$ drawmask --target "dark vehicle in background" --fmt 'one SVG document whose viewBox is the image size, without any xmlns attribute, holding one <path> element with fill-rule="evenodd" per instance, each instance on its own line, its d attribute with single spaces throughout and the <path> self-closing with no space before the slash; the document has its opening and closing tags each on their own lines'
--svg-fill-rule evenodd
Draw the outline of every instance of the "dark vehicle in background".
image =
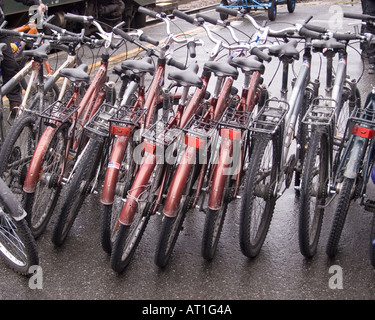
<svg viewBox="0 0 375 320">
<path fill-rule="evenodd" d="M 69 13 L 85 15 L 90 15 L 99 20 L 113 26 L 120 21 L 125 20 L 127 28 L 140 28 L 144 26 L 146 21 L 146 15 L 137 12 L 137 8 L 140 6 L 144 6 L 153 10 L 156 8 L 156 0 L 43 0 L 43 3 L 48 6 L 48 14 L 50 15 L 54 14 L 56 17 L 54 23 L 72 30 L 76 26 L 72 25 L 66 26 L 66 22 L 64 19 L 64 13 L 70 12 Z M 28 7 L 14 1 L 5 1 L 4 9 L 6 18 L 8 22 L 8 27 L 16 27 L 21 25 L 28 21 Z"/>
</svg>

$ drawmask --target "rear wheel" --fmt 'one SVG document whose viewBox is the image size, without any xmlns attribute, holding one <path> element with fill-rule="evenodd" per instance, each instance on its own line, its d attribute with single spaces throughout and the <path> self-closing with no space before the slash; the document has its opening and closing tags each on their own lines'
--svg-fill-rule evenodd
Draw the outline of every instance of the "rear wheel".
<svg viewBox="0 0 375 320">
<path fill-rule="evenodd" d="M 278 172 L 278 155 L 277 138 L 259 135 L 254 137 L 255 139 L 252 148 L 252 153 L 249 160 L 249 166 L 246 175 L 243 194 L 241 198 L 240 217 L 240 245 L 242 253 L 249 258 L 256 257 L 259 253 L 266 237 L 271 221 L 276 201 L 275 191 Z"/>
<path fill-rule="evenodd" d="M 34 237 L 37 237 L 41 235 L 46 227 L 50 219 L 56 205 L 61 189 L 61 183 L 58 183 L 58 179 L 61 173 L 61 169 L 64 162 L 68 139 L 68 132 L 70 125 L 69 123 L 63 123 L 54 134 L 50 142 L 43 159 L 38 181 L 36 188 L 34 193 L 24 193 L 24 207 L 28 214 L 27 218 Z"/>
<path fill-rule="evenodd" d="M 295 9 L 295 0 L 287 0 L 287 8 L 289 13 L 293 13 Z"/>
<path fill-rule="evenodd" d="M 271 4 L 267 11 L 268 11 L 268 17 L 270 21 L 274 21 L 276 19 L 277 11 L 277 7 L 276 0 L 272 0 L 271 3 Z"/>
<path fill-rule="evenodd" d="M 309 142 L 302 175 L 299 220 L 299 239 L 300 251 L 305 257 L 310 258 L 315 255 L 320 235 L 323 219 L 325 199 L 327 195 L 328 181 L 328 146 L 327 135 L 318 131 L 313 131 L 311 138 Z"/>
</svg>

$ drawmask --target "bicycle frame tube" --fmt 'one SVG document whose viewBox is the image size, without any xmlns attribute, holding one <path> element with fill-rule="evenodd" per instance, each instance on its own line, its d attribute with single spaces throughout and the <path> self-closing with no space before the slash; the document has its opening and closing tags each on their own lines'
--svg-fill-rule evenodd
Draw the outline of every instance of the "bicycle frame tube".
<svg viewBox="0 0 375 320">
<path fill-rule="evenodd" d="M 20 83 L 22 79 L 24 79 L 26 75 L 30 73 L 30 72 L 33 68 L 33 61 L 31 60 L 11 79 L 5 84 L 1 87 L 1 92 L 2 96 L 6 96 L 16 85 Z"/>
</svg>

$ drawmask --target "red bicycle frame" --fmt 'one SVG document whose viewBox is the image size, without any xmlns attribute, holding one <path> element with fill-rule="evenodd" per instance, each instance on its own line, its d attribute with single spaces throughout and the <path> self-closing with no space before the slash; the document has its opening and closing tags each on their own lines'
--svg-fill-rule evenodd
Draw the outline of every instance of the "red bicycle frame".
<svg viewBox="0 0 375 320">
<path fill-rule="evenodd" d="M 108 67 L 108 60 L 102 60 L 101 64 L 95 76 L 80 103 L 77 111 L 73 116 L 72 123 L 77 124 L 79 118 L 78 129 L 82 129 L 84 125 L 89 119 L 90 117 L 94 115 L 102 103 L 105 97 L 105 90 L 103 90 L 103 86 L 106 80 Z M 54 126 L 48 126 L 41 136 L 32 158 L 26 177 L 23 188 L 24 192 L 29 193 L 34 193 L 40 177 L 40 173 L 46 151 L 56 131 L 60 127 L 61 123 L 56 121 Z M 73 139 L 72 144 L 73 150 L 77 150 L 80 137 L 73 135 Z M 76 95 L 70 99 L 66 106 L 67 107 L 72 105 L 77 96 L 77 91 Z M 67 150 L 65 157 L 67 160 L 69 149 L 72 141 L 69 139 Z"/>
</svg>

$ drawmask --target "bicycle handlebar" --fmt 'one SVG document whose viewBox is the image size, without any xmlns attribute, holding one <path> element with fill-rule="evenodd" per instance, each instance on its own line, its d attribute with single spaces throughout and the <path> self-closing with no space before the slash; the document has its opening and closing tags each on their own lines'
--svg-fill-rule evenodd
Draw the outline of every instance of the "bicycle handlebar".
<svg viewBox="0 0 375 320">
<path fill-rule="evenodd" d="M 67 14 L 64 14 L 64 18 L 71 21 L 76 22 L 78 22 L 87 25 L 91 25 L 94 21 L 94 17 L 90 16 L 81 15 L 77 15 L 69 13 L 65 13 Z"/>
</svg>

